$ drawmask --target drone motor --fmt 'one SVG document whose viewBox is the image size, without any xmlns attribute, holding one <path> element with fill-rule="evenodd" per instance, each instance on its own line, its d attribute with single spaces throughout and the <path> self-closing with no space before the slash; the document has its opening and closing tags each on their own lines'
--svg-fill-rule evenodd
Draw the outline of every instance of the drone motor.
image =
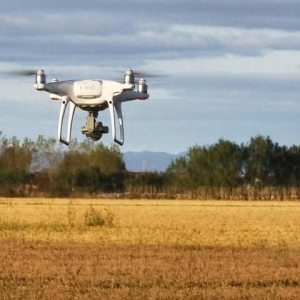
<svg viewBox="0 0 300 300">
<path fill-rule="evenodd" d="M 134 84 L 135 83 L 134 80 L 135 79 L 133 71 L 130 69 L 126 71 L 124 78 L 124 83 L 130 84 Z"/>
<path fill-rule="evenodd" d="M 138 93 L 142 94 L 147 95 L 148 89 L 148 85 L 147 87 L 146 80 L 144 79 L 140 79 L 138 85 L 137 89 Z M 139 98 L 139 100 L 146 100 L 147 98 L 142 96 L 142 97 Z"/>
<path fill-rule="evenodd" d="M 36 84 L 46 84 L 46 76 L 43 70 L 38 70 L 36 76 Z"/>
</svg>

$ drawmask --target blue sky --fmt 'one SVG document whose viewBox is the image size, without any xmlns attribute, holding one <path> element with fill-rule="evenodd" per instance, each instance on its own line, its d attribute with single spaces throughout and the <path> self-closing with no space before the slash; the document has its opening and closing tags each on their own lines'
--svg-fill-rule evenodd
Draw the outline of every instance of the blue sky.
<svg viewBox="0 0 300 300">
<path fill-rule="evenodd" d="M 123 76 L 123 72 L 128 68 L 169 75 L 161 78 L 148 79 L 150 98 L 146 101 L 136 101 L 125 103 L 123 107 L 125 130 L 125 143 L 121 151 L 161 151 L 176 153 L 187 150 L 189 146 L 211 144 L 222 138 L 241 143 L 258 134 L 267 135 L 280 144 L 291 145 L 300 143 L 300 1 L 290 0 L 248 0 L 218 0 L 110 1 L 95 0 L 85 1 L 60 1 L 10 0 L 1 4 L 0 17 L 0 70 L 5 71 L 20 69 L 44 69 L 49 79 L 109 79 Z M 11 77 L 0 73 L 0 128 L 7 137 L 16 136 L 21 139 L 28 137 L 35 140 L 39 134 L 49 137 L 57 137 L 57 123 L 60 103 L 50 100 L 47 93 L 39 92 L 33 89 L 34 78 Z M 76 110 L 72 136 L 81 141 L 84 137 L 79 129 L 85 124 L 86 112 Z M 97 118 L 110 127 L 109 111 L 102 111 Z M 109 133 L 101 139 L 107 146 L 113 142 Z"/>
</svg>

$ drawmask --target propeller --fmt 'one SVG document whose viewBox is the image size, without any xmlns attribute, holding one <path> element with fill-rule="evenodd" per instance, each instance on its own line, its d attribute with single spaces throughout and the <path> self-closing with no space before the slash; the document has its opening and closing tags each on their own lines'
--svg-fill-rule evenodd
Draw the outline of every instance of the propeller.
<svg viewBox="0 0 300 300">
<path fill-rule="evenodd" d="M 134 71 L 130 69 L 126 69 L 128 70 L 125 72 L 126 75 L 128 71 L 131 72 L 129 71 L 133 72 L 131 74 L 135 76 L 134 84 L 138 84 L 140 79 L 146 79 L 151 81 L 152 78 L 154 79 L 165 78 L 169 77 L 171 75 L 163 74 L 157 74 L 148 72 L 140 71 Z M 124 81 L 121 81 L 120 78 L 118 78 L 114 76 L 115 77 L 110 77 L 110 80 L 116 81 L 122 83 L 124 83 Z M 160 81 L 158 85 L 164 85 L 164 83 Z M 116 72 L 123 73 L 124 73 L 124 69 L 123 71 L 119 70 Z M 154 85 L 157 85 L 157 80 L 155 83 L 154 81 Z M 151 84 L 152 86 L 153 84 L 153 82 L 152 81 Z"/>
<path fill-rule="evenodd" d="M 21 70 L 5 71 L 1 72 L 5 74 L 7 75 L 16 76 L 32 76 L 37 74 L 37 70 L 36 70 L 30 69 L 32 70 Z"/>
<path fill-rule="evenodd" d="M 144 78 L 155 78 L 166 77 L 167 75 L 160 74 L 156 74 L 147 72 L 137 71 L 133 71 L 133 75 L 137 77 Z"/>
<path fill-rule="evenodd" d="M 134 83 L 137 84 L 139 83 L 139 79 L 144 78 L 149 79 L 153 79 L 166 78 L 170 76 L 171 75 L 163 74 L 157 74 L 145 71 L 134 71 L 130 69 L 126 71 L 131 71 L 132 73 L 135 77 Z M 12 76 L 19 77 L 21 76 L 24 77 L 28 77 L 36 75 L 41 70 L 35 69 L 26 69 L 22 70 L 14 70 L 0 71 L 0 75 L 1 74 L 8 76 Z M 110 80 L 117 81 L 121 83 L 123 83 L 124 82 L 120 81 L 120 77 L 116 78 L 114 75 L 113 79 L 111 76 Z M 159 80 L 161 82 L 154 82 L 150 84 L 152 85 L 163 85 L 165 84 Z M 124 70 L 117 70 L 118 74 L 119 72 L 124 74 Z"/>
<path fill-rule="evenodd" d="M 127 69 L 127 71 L 131 70 L 133 75 L 136 77 L 141 78 L 157 78 L 168 77 L 168 75 L 166 74 L 159 74 L 143 71 L 137 70 L 139 71 L 135 71 L 131 69 Z M 124 75 L 124 70 L 117 69 L 119 70 L 115 70 L 119 73 L 123 73 Z"/>
</svg>

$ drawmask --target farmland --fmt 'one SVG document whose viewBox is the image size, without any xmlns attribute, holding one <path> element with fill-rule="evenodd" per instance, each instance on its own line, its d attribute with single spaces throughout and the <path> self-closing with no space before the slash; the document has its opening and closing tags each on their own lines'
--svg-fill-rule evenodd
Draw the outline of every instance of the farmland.
<svg viewBox="0 0 300 300">
<path fill-rule="evenodd" d="M 144 200 L 90 200 L 68 199 L 16 199 L 0 198 L 0 291 L 1 299 L 297 299 L 300 287 L 300 202 L 206 201 Z"/>
</svg>

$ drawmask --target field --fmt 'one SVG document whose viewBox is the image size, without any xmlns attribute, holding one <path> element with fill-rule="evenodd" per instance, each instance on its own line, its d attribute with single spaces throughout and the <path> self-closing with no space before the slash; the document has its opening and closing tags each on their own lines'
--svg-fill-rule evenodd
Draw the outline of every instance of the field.
<svg viewBox="0 0 300 300">
<path fill-rule="evenodd" d="M 139 200 L 16 199 L 8 199 L 0 198 L 0 299 L 259 299 L 299 299 L 300 289 L 300 202 L 205 201 Z"/>
</svg>

